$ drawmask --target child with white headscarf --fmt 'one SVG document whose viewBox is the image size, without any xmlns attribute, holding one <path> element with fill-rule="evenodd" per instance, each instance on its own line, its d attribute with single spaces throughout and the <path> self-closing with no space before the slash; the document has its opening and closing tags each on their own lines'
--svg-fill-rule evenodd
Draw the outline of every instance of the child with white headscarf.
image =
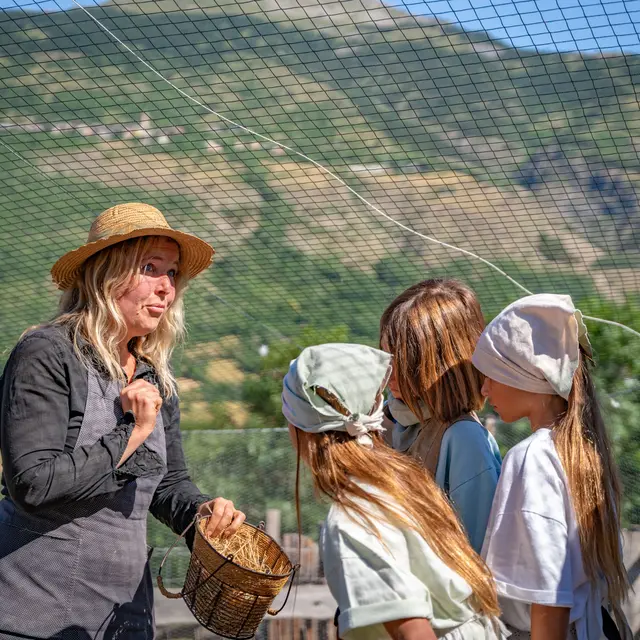
<svg viewBox="0 0 640 640">
<path fill-rule="evenodd" d="M 506 423 L 528 417 L 534 434 L 510 450 L 504 460 L 482 552 L 495 578 L 504 620 L 515 634 L 511 637 L 538 640 L 592 640 L 632 638 L 620 607 L 629 588 L 620 545 L 620 488 L 608 438 L 590 374 L 592 354 L 582 316 L 568 295 L 541 294 L 524 297 L 504 309 L 483 331 L 473 356 L 473 364 L 487 377 L 482 392 Z"/>
<path fill-rule="evenodd" d="M 339 606 L 338 624 L 340 636 L 346 640 L 436 640 L 499 640 L 508 637 L 497 617 L 499 611 L 492 577 L 479 555 L 473 551 L 447 499 L 430 476 L 416 461 L 389 448 L 378 434 L 383 430 L 383 392 L 390 374 L 391 355 L 366 346 L 349 344 L 326 344 L 305 349 L 292 364 L 283 382 L 283 409 L 298 456 L 310 467 L 317 492 L 333 501 L 321 539 L 321 555 L 329 587 Z"/>
</svg>

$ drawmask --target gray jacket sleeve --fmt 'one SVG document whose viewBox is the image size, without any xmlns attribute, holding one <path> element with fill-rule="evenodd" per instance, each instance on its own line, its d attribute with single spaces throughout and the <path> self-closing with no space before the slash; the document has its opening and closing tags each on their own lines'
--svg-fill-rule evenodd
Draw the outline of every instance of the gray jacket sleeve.
<svg viewBox="0 0 640 640">
<path fill-rule="evenodd" d="M 175 396 L 165 401 L 162 409 L 165 428 L 167 459 L 167 472 L 157 488 L 149 510 L 153 516 L 168 526 L 177 534 L 181 534 L 196 515 L 198 507 L 212 498 L 200 492 L 189 476 L 184 455 L 180 430 L 180 413 L 178 400 Z M 193 535 L 193 529 L 187 537 L 187 543 L 191 546 Z"/>
<path fill-rule="evenodd" d="M 88 499 L 118 490 L 129 480 L 126 474 L 118 474 L 116 467 L 126 448 L 133 426 L 123 422 L 93 444 L 69 450 L 66 446 L 70 412 L 70 370 L 69 351 L 49 335 L 34 332 L 23 339 L 12 352 L 1 379 L 0 434 L 4 482 L 9 495 L 16 504 L 27 511 L 53 506 L 57 503 Z"/>
</svg>

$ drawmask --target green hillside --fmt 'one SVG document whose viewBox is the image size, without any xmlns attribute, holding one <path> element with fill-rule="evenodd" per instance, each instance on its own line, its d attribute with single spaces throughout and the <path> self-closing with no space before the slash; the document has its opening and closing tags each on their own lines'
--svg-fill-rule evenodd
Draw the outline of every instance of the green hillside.
<svg viewBox="0 0 640 640">
<path fill-rule="evenodd" d="M 619 298 L 636 287 L 638 205 L 636 196 L 638 107 L 635 91 L 639 57 L 538 54 L 509 48 L 483 34 L 469 34 L 449 25 L 357 1 L 277 5 L 268 1 L 235 3 L 112 2 L 90 11 L 176 84 L 222 115 L 282 142 L 328 166 L 355 189 L 392 216 L 418 230 L 534 274 L 533 286 L 547 286 L 545 273 L 553 271 L 557 285 Z M 112 202 L 136 198 L 161 204 L 173 220 L 215 242 L 220 264 L 207 281 L 250 312 L 285 325 L 283 330 L 323 317 L 316 295 L 375 298 L 374 309 L 393 292 L 381 290 L 380 273 L 394 271 L 392 289 L 432 269 L 447 270 L 459 257 L 394 228 L 346 190 L 297 155 L 278 156 L 273 146 L 229 125 L 187 100 L 126 53 L 80 9 L 48 14 L 0 13 L 4 55 L 0 59 L 0 123 L 6 124 L 0 139 L 49 177 L 24 164 L 2 146 L 2 216 L 8 231 L 0 241 L 4 268 L 24 278 L 25 295 L 4 311 L 2 343 L 10 343 L 25 321 L 42 318 L 46 268 L 57 254 L 80 240 L 87 221 Z M 139 122 L 143 113 L 155 128 L 181 127 L 178 135 L 141 140 L 137 132 L 87 135 L 79 125 L 110 127 Z M 458 267 L 481 280 L 484 271 L 463 258 Z M 511 297 L 516 290 L 504 283 L 504 296 Z M 485 301 L 496 308 L 498 291 Z M 361 322 L 374 331 L 373 316 Z"/>
<path fill-rule="evenodd" d="M 301 152 L 327 167 L 366 200 L 408 227 L 487 257 L 532 290 L 568 291 L 589 306 L 601 299 L 620 305 L 640 288 L 637 230 L 640 217 L 636 189 L 639 176 L 636 129 L 640 122 L 636 91 L 638 55 L 539 54 L 511 48 L 487 36 L 385 7 L 373 1 L 317 2 L 163 2 L 110 2 L 89 11 L 176 85 L 221 115 Z M 0 235 L 0 346 L 10 348 L 25 327 L 51 316 L 57 295 L 48 279 L 48 269 L 58 255 L 81 242 L 92 217 L 115 202 L 138 200 L 158 205 L 173 223 L 212 242 L 218 251 L 214 268 L 193 284 L 189 297 L 190 343 L 175 365 L 188 384 L 194 424 L 225 426 L 232 412 L 211 402 L 246 402 L 244 386 L 260 371 L 259 345 L 303 342 L 306 329 L 320 338 L 328 331 L 345 330 L 350 339 L 375 343 L 380 310 L 406 285 L 430 275 L 458 275 L 478 289 L 488 317 L 520 291 L 485 265 L 396 228 L 346 187 L 304 158 L 250 134 L 189 101 L 128 54 L 82 10 L 48 13 L 0 12 L 0 214 L 4 233 Z M 210 360 L 230 375 L 206 374 Z"/>
<path fill-rule="evenodd" d="M 301 8 L 294 2 L 288 10 L 273 10 L 270 2 L 200 2 L 196 4 L 167 2 L 114 2 L 90 10 L 181 88 L 190 88 L 203 102 L 224 115 L 271 136 L 283 136 L 303 152 L 330 163 L 417 160 L 436 169 L 461 169 L 502 182 L 544 146 L 558 145 L 566 154 L 579 149 L 580 155 L 634 170 L 638 165 L 633 138 L 638 121 L 635 87 L 639 66 L 637 56 L 539 55 L 506 47 L 482 34 L 468 34 L 451 26 L 384 8 L 377 3 L 323 1 Z M 154 121 L 181 119 L 198 128 L 203 114 L 142 68 L 80 9 L 25 17 L 7 12 L 2 22 L 3 33 L 12 40 L 2 64 L 2 80 L 7 88 L 0 108 L 8 117 L 103 119 L 115 122 L 143 111 L 154 114 Z M 374 142 L 382 134 L 385 145 Z"/>
</svg>

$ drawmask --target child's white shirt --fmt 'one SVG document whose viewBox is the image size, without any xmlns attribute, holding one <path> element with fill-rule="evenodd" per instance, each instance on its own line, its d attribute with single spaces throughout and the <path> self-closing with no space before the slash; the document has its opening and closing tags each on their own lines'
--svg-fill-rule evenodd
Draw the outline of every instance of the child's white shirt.
<svg viewBox="0 0 640 640">
<path fill-rule="evenodd" d="M 531 627 L 530 611 L 532 603 L 571 608 L 570 621 L 575 624 L 579 640 L 597 640 L 603 638 L 601 608 L 603 594 L 600 585 L 590 583 L 584 571 L 577 522 L 569 491 L 568 482 L 549 429 L 541 428 L 510 450 L 504 460 L 495 496 L 483 547 L 482 554 L 495 577 L 504 621 L 520 630 L 529 631 Z"/>
<path fill-rule="evenodd" d="M 464 579 L 445 565 L 419 534 L 411 529 L 391 523 L 370 504 L 366 507 L 378 529 L 382 541 L 367 529 L 362 521 L 353 519 L 339 506 L 333 505 L 326 520 L 321 539 L 321 551 L 324 570 L 329 587 L 340 608 L 338 623 L 340 636 L 346 640 L 388 640 L 389 636 L 384 628 L 383 623 L 406 618 L 428 618 L 437 636 L 449 640 L 496 640 L 505 636 L 496 635 L 490 620 L 478 616 L 467 601 L 472 591 Z M 369 491 L 374 491 L 373 487 L 364 487 Z"/>
</svg>

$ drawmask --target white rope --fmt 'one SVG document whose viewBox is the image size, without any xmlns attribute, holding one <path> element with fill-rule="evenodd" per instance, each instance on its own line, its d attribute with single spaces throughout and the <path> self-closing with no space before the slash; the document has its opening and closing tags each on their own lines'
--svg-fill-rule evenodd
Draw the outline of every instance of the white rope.
<svg viewBox="0 0 640 640">
<path fill-rule="evenodd" d="M 50 180 L 54 179 L 48 175 L 37 166 L 25 158 L 4 142 L 0 139 L 0 144 L 7 149 L 7 150 L 29 166 L 37 171 Z M 72 194 L 63 187 L 61 188 L 68 193 Z M 72 196 L 77 200 L 76 195 Z"/>
<path fill-rule="evenodd" d="M 84 12 L 103 30 L 148 69 L 163 81 L 189 100 L 214 115 L 235 127 L 284 149 L 306 160 L 337 181 L 365 204 L 381 216 L 402 229 L 423 239 L 441 246 L 464 254 L 482 262 L 502 275 L 524 292 L 530 295 L 530 291 L 494 264 L 471 251 L 455 246 L 419 232 L 394 219 L 365 198 L 332 171 L 310 157 L 286 145 L 236 122 L 217 112 L 207 105 L 183 90 L 164 76 L 132 49 L 90 12 L 75 0 L 71 0 Z"/>
<path fill-rule="evenodd" d="M 605 319 L 601 318 L 593 317 L 586 315 L 582 315 L 583 319 L 613 326 L 623 329 L 639 337 L 640 337 L 640 333 L 634 329 L 628 326 L 618 322 Z"/>
</svg>

